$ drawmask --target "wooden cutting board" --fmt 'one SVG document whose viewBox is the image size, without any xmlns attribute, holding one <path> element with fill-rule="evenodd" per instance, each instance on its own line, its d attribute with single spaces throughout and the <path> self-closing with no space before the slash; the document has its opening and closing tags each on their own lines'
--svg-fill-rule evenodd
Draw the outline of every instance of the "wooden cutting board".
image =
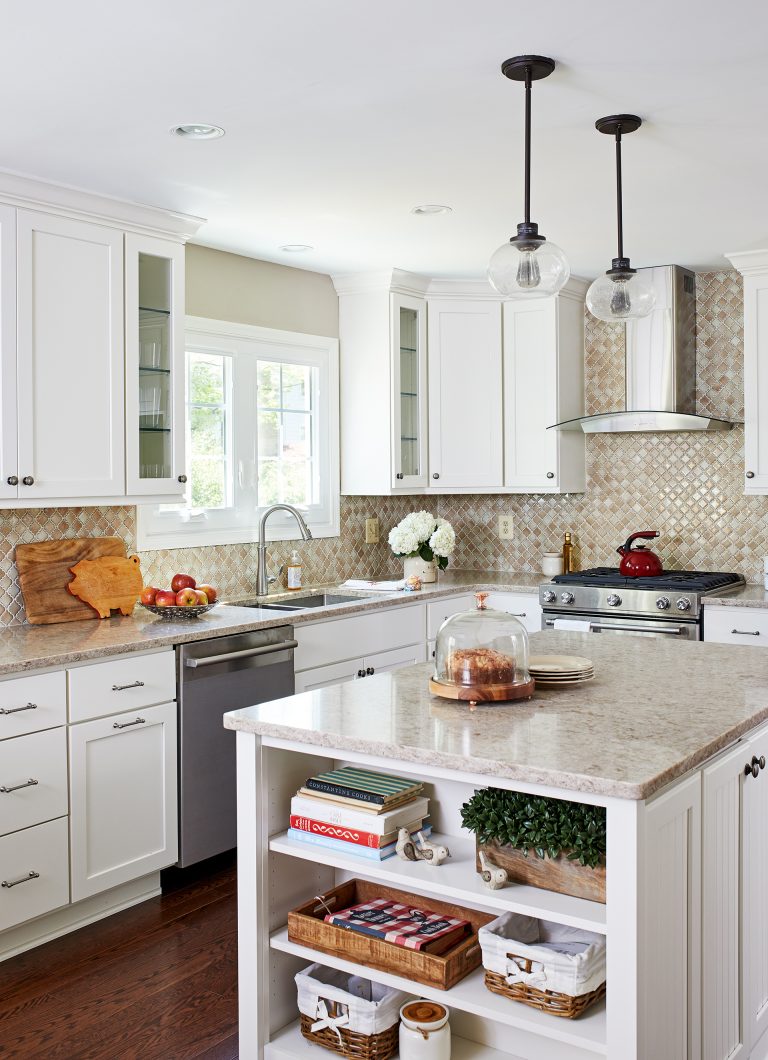
<svg viewBox="0 0 768 1060">
<path fill-rule="evenodd" d="M 127 616 L 132 613 L 142 589 L 143 583 L 140 568 L 140 559 L 138 555 L 133 555 L 129 558 L 121 557 L 103 557 L 82 560 L 72 567 L 73 580 L 67 586 L 68 592 L 84 601 L 97 611 L 99 618 L 108 618 L 112 610 L 119 609 L 122 615 Z"/>
<path fill-rule="evenodd" d="M 46 624 L 99 618 L 93 608 L 68 592 L 66 586 L 74 579 L 70 568 L 83 560 L 109 556 L 126 558 L 126 549 L 122 539 L 114 537 L 78 538 L 17 545 L 15 552 L 15 559 L 28 622 L 35 624 Z"/>
</svg>

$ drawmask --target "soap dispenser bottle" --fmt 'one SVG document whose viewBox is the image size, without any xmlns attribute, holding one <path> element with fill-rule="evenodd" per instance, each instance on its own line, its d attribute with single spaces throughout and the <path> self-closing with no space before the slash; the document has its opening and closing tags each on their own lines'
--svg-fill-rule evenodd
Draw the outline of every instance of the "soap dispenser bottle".
<svg viewBox="0 0 768 1060">
<path fill-rule="evenodd" d="M 302 566 L 298 551 L 294 549 L 291 554 L 287 567 L 287 588 L 290 590 L 302 589 Z"/>
</svg>

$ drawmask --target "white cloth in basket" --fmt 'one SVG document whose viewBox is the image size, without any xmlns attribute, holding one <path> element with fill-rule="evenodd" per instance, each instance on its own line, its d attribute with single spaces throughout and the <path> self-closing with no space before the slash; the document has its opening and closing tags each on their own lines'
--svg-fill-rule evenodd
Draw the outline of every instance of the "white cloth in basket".
<svg viewBox="0 0 768 1060">
<path fill-rule="evenodd" d="M 298 1007 L 300 1012 L 314 1021 L 313 1031 L 329 1026 L 339 1034 L 339 1027 L 369 1036 L 383 1032 L 399 1022 L 399 1009 L 412 996 L 348 973 L 314 964 L 300 971 L 295 977 L 298 994 Z M 330 1016 L 332 1003 L 336 1003 L 336 1016 Z"/>
<path fill-rule="evenodd" d="M 488 970 L 503 976 L 509 984 L 524 983 L 537 989 L 559 992 L 573 997 L 588 993 L 598 988 L 606 978 L 605 956 L 606 944 L 604 936 L 584 930 L 510 912 L 503 915 L 479 930 L 479 940 L 482 951 L 483 966 Z M 524 971 L 524 959 L 531 961 L 530 971 Z M 580 952 L 564 952 L 578 944 Z M 563 951 L 555 948 L 558 943 L 563 943 Z M 511 958 L 508 954 L 514 954 L 518 961 Z"/>
</svg>

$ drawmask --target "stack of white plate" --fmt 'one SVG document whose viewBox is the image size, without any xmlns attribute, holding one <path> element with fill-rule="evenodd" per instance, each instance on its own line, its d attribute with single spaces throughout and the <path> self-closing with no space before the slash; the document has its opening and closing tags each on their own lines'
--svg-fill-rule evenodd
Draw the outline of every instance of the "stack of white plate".
<svg viewBox="0 0 768 1060">
<path fill-rule="evenodd" d="M 532 656 L 529 661 L 529 670 L 531 676 L 539 687 L 560 686 L 582 683 L 592 680 L 594 676 L 594 668 L 592 660 L 584 657 L 560 655 L 546 655 L 542 656 Z"/>
</svg>

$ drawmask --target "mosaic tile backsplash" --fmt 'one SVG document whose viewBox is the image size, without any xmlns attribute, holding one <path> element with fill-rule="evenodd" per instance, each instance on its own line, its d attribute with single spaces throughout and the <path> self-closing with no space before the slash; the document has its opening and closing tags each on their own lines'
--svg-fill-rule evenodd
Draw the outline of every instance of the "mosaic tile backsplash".
<svg viewBox="0 0 768 1060">
<path fill-rule="evenodd" d="M 458 546 L 450 565 L 462 569 L 538 572 L 542 552 L 559 549 L 565 529 L 573 533 L 581 566 L 617 565 L 616 547 L 636 529 L 658 529 L 662 535 L 654 548 L 668 567 L 739 571 L 750 581 L 762 581 L 762 557 L 768 554 L 768 498 L 743 496 L 743 428 L 726 432 L 587 436 L 588 492 L 566 496 L 466 495 L 429 498 L 342 497 L 340 537 L 299 543 L 306 582 L 336 582 L 348 577 L 382 577 L 399 573 L 401 566 L 386 546 L 387 531 L 408 512 L 428 504 L 455 525 Z M 743 299 L 741 277 L 734 270 L 697 275 L 698 410 L 727 419 L 743 419 Z M 12 554 L 17 543 L 63 537 L 113 535 L 123 537 L 129 551 L 135 550 L 135 508 L 105 507 L 0 511 L 0 626 L 18 625 L 25 620 Z M 256 578 L 256 544 L 144 552 L 141 563 L 147 583 L 167 581 L 176 570 L 187 570 L 218 586 L 226 598 L 252 593 Z M 623 337 L 621 329 L 586 317 L 586 406 L 589 413 L 624 407 Z M 499 512 L 513 512 L 516 539 L 503 543 L 496 535 Z M 381 519 L 381 543 L 364 545 L 364 519 L 376 515 Z M 270 561 L 275 568 L 287 560 L 294 543 L 270 545 Z"/>
</svg>

